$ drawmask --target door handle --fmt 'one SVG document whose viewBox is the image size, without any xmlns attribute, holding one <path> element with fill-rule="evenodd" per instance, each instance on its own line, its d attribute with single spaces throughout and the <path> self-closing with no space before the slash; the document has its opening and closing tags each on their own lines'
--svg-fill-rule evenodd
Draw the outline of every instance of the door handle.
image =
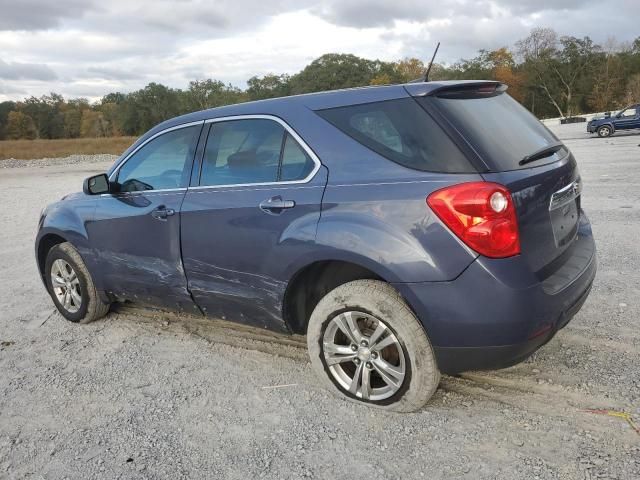
<svg viewBox="0 0 640 480">
<path fill-rule="evenodd" d="M 284 200 L 279 196 L 275 196 L 264 201 L 259 204 L 259 208 L 264 212 L 268 214 L 275 215 L 281 214 L 285 209 L 295 208 L 295 202 L 292 200 Z"/>
<path fill-rule="evenodd" d="M 175 214 L 175 210 L 171 208 L 166 208 L 163 204 L 155 209 L 151 212 L 152 217 L 158 220 L 165 221 L 166 221 L 168 217 L 173 215 Z"/>
</svg>

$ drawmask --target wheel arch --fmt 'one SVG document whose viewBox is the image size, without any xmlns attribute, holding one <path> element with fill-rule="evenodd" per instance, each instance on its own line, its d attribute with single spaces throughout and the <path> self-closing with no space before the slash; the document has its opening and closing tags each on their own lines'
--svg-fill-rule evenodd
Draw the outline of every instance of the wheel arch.
<svg viewBox="0 0 640 480">
<path fill-rule="evenodd" d="M 322 297 L 339 286 L 352 281 L 366 279 L 383 281 L 393 287 L 394 278 L 392 273 L 383 266 L 365 258 L 347 258 L 337 255 L 332 257 L 322 258 L 317 258 L 299 267 L 289 278 L 282 300 L 282 316 L 289 330 L 297 334 L 306 334 L 306 330 L 309 319 L 313 310 Z M 404 296 L 403 299 L 410 309 L 415 312 L 410 302 Z"/>
<path fill-rule="evenodd" d="M 46 258 L 50 250 L 56 245 L 69 241 L 63 235 L 58 232 L 48 232 L 39 236 L 36 246 L 36 257 L 38 269 L 41 277 L 44 283 L 45 268 Z"/>
</svg>

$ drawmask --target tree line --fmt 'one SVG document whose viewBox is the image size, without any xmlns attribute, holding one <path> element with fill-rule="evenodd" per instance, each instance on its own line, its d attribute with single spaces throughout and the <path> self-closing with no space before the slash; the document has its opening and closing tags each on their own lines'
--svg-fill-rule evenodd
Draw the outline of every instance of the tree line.
<svg viewBox="0 0 640 480">
<path fill-rule="evenodd" d="M 174 89 L 154 82 L 132 93 L 110 93 L 94 104 L 83 98 L 66 100 L 55 92 L 38 98 L 32 96 L 22 101 L 0 103 L 0 139 L 47 139 L 139 135 L 163 120 L 188 112 L 236 103 L 333 89 L 407 82 L 422 77 L 426 68 L 425 62 L 415 58 L 407 58 L 392 62 L 365 59 L 349 54 L 331 54 L 320 56 L 295 75 L 271 74 L 250 77 L 244 90 L 214 79 L 192 81 L 186 89 Z M 634 102 L 640 102 L 640 36 L 631 43 L 618 43 L 612 38 L 603 45 L 596 44 L 588 37 L 559 36 L 553 29 L 537 28 L 510 48 L 504 47 L 492 51 L 480 50 L 475 58 L 461 60 L 452 65 L 433 64 L 430 80 L 461 79 L 488 79 L 501 81 L 509 85 L 509 93 L 538 117 L 565 117 L 588 112 L 614 110 Z"/>
</svg>

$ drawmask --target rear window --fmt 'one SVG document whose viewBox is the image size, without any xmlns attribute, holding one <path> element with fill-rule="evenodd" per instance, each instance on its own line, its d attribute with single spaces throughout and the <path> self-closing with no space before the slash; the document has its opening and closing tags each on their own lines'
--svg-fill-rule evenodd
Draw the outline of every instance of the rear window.
<svg viewBox="0 0 640 480">
<path fill-rule="evenodd" d="M 335 108 L 316 111 L 320 116 L 363 145 L 392 161 L 412 169 L 434 172 L 461 173 L 475 172 L 475 170 L 453 142 L 419 104 L 412 98 L 401 99 Z"/>
<path fill-rule="evenodd" d="M 534 167 L 554 162 L 567 155 L 568 151 L 565 147 L 548 156 L 529 163 L 518 164 L 525 157 L 559 140 L 528 111 L 506 93 L 493 96 L 476 98 L 458 98 L 426 97 L 420 98 L 419 102 L 435 102 L 454 125 L 479 153 L 492 171 L 504 171 Z"/>
</svg>

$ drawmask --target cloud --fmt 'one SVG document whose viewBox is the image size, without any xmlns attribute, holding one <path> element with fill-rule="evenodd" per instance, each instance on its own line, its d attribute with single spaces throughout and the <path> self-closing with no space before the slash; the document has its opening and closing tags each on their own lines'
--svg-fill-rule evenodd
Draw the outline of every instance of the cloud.
<svg viewBox="0 0 640 480">
<path fill-rule="evenodd" d="M 248 77 L 270 73 L 295 73 L 319 55 L 332 52 L 351 53 L 372 59 L 391 60 L 413 55 L 428 62 L 437 41 L 443 42 L 437 60 L 447 63 L 475 56 L 478 50 L 511 46 L 536 26 L 550 26 L 562 35 L 589 36 L 601 44 L 614 34 L 621 41 L 630 41 L 638 36 L 637 20 L 640 15 L 640 0 L 601 0 L 597 3 L 580 0 L 338 0 L 105 0 L 0 0 L 0 80 L 3 84 L 0 100 L 22 98 L 21 90 L 37 96 L 53 91 L 69 96 L 81 95 L 95 99 L 112 91 L 133 91 L 152 81 L 184 89 L 190 80 L 212 77 L 243 88 Z"/>
<path fill-rule="evenodd" d="M 23 89 L 13 85 L 7 85 L 0 81 L 0 95 L 5 96 L 27 95 L 27 91 Z M 0 101 L 4 101 L 1 99 L 0 97 Z"/>
<path fill-rule="evenodd" d="M 30 80 L 49 81 L 57 79 L 57 76 L 51 68 L 44 64 L 38 64 L 14 62 L 8 63 L 0 59 L 0 79 L 9 80 Z"/>
<path fill-rule="evenodd" d="M 89 0 L 55 0 L 51 1 L 35 0 L 0 0 L 0 30 L 37 30 L 57 27 L 65 20 L 82 17 L 89 10 L 96 8 Z"/>
<path fill-rule="evenodd" d="M 140 73 L 134 71 L 136 70 L 107 67 L 88 67 L 85 72 L 79 74 L 79 77 L 88 78 L 95 78 L 99 79 L 123 81 L 131 80 L 135 80 L 145 77 Z"/>
<path fill-rule="evenodd" d="M 312 11 L 328 21 L 337 25 L 365 28 L 393 25 L 396 20 L 411 20 L 418 21 L 429 17 L 438 11 L 438 6 L 418 0 L 412 0 L 401 2 L 391 2 L 387 0 L 375 0 L 371 1 L 357 0 L 352 2 L 332 1 L 323 3 Z M 447 0 L 441 3 L 446 4 Z"/>
<path fill-rule="evenodd" d="M 498 17 L 506 14 L 527 15 L 545 11 L 574 10 L 584 6 L 585 2 L 581 0 L 540 0 L 536 1 L 526 0 L 440 0 L 436 2 L 429 2 L 422 0 L 405 0 L 401 1 L 377 0 L 328 0 L 312 8 L 315 13 L 329 21 L 338 25 L 366 28 L 382 26 L 392 26 L 397 21 L 420 22 L 439 19 L 451 19 L 461 16 L 469 15 L 477 19 Z"/>
</svg>

